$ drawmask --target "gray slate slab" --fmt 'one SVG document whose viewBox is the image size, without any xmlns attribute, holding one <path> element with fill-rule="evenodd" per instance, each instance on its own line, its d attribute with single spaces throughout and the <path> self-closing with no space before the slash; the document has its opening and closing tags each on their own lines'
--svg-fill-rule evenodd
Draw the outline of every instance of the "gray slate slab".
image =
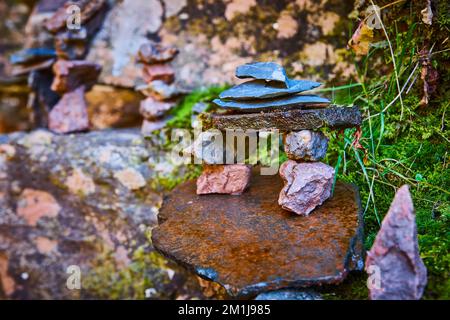
<svg viewBox="0 0 450 320">
<path fill-rule="evenodd" d="M 289 84 L 287 75 L 283 67 L 273 62 L 255 62 L 253 63 L 248 63 L 237 67 L 236 72 L 236 77 L 241 78 L 251 78 L 270 81 L 277 81 L 285 84 L 286 88 Z"/>
<path fill-rule="evenodd" d="M 268 82 L 264 80 L 253 80 L 240 84 L 222 92 L 219 96 L 221 99 L 240 100 L 265 99 L 294 94 L 313 89 L 321 85 L 321 83 L 307 80 L 296 80 L 288 79 L 289 86 L 286 88 L 284 84 L 277 82 Z"/>
<path fill-rule="evenodd" d="M 260 100 L 244 101 L 237 101 L 217 99 L 213 100 L 213 103 L 222 108 L 226 109 L 239 110 L 240 112 L 249 113 L 266 110 L 293 107 L 302 105 L 313 104 L 326 104 L 330 102 L 328 99 L 314 95 L 294 95 L 288 97 L 276 98 Z"/>
</svg>

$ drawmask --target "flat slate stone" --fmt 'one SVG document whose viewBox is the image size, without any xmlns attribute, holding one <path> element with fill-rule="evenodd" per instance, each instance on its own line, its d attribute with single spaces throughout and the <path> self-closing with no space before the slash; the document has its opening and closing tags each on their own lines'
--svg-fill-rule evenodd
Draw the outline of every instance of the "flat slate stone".
<svg viewBox="0 0 450 320">
<path fill-rule="evenodd" d="M 210 114 L 206 125 L 220 130 L 231 129 L 250 129 L 261 130 L 274 128 L 285 132 L 290 131 L 298 131 L 307 129 L 311 130 L 323 127 L 327 127 L 339 129 L 344 128 L 357 127 L 361 125 L 362 118 L 358 107 L 344 107 L 332 106 L 332 107 L 316 109 L 295 109 L 278 111 L 274 112 L 238 114 Z"/>
<path fill-rule="evenodd" d="M 293 95 L 293 96 L 260 100 L 244 101 L 238 101 L 215 99 L 214 98 L 213 103 L 222 108 L 227 109 L 236 110 L 247 113 L 262 111 L 269 109 L 286 108 L 290 108 L 302 105 L 309 104 L 327 104 L 331 102 L 327 99 L 314 95 Z"/>
<path fill-rule="evenodd" d="M 56 53 L 54 49 L 44 48 L 29 48 L 18 51 L 10 56 L 10 60 L 11 64 L 30 64 L 43 61 L 52 58 L 56 58 Z"/>
<path fill-rule="evenodd" d="M 282 83 L 267 82 L 263 80 L 254 80 L 243 83 L 224 91 L 219 95 L 220 99 L 242 100 L 263 99 L 271 98 L 293 94 L 294 94 L 313 89 L 321 85 L 321 83 L 307 80 L 297 80 L 289 79 L 289 86 L 286 88 Z"/>
<path fill-rule="evenodd" d="M 287 87 L 289 86 L 288 79 L 285 71 L 283 67 L 276 63 L 272 62 L 256 62 L 252 63 L 248 63 L 237 67 L 235 75 L 239 78 L 251 78 L 270 81 L 277 81 L 283 83 Z"/>
<path fill-rule="evenodd" d="M 158 216 L 160 225 L 152 231 L 153 246 L 162 254 L 193 271 L 203 278 L 216 282 L 223 286 L 230 295 L 236 297 L 253 297 L 263 292 L 280 289 L 306 287 L 314 285 L 340 283 L 350 271 L 363 269 L 363 221 L 358 192 L 354 186 L 340 182 L 336 184 L 334 196 L 328 200 L 308 217 L 297 216 L 280 208 L 277 203 L 278 194 L 283 184 L 279 176 L 262 176 L 254 170 L 250 189 L 239 196 L 211 194 L 207 195 L 196 195 L 196 185 L 195 180 L 188 181 L 174 189 L 166 198 Z"/>
</svg>

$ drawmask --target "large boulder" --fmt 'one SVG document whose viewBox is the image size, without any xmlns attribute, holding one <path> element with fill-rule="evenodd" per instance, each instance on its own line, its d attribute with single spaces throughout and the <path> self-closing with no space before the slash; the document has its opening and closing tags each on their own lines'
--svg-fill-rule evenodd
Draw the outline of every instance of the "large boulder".
<svg viewBox="0 0 450 320">
<path fill-rule="evenodd" d="M 153 181 L 161 172 L 151 164 L 171 166 L 160 151 L 141 137 L 137 129 L 102 131 L 69 135 L 56 135 L 44 130 L 0 136 L 0 298 L 25 299 L 110 298 L 161 298 L 192 297 L 189 278 L 175 266 L 169 264 L 154 252 L 148 237 L 157 220 L 158 209 L 162 200 L 160 193 L 153 188 Z M 79 267 L 81 272 L 81 290 L 67 286 L 71 271 Z"/>
<path fill-rule="evenodd" d="M 241 64 L 253 61 L 283 61 L 290 67 L 287 71 L 290 76 L 305 76 L 307 70 L 316 69 L 321 79 L 346 76 L 352 73 L 354 69 L 350 63 L 342 60 L 337 52 L 347 45 L 332 33 L 340 31 L 353 7 L 353 2 L 344 3 L 337 1 L 320 2 L 311 0 L 299 1 L 282 0 L 278 1 L 232 0 L 205 1 L 181 0 L 114 0 L 112 8 L 106 17 L 103 27 L 94 39 L 87 59 L 101 63 L 104 67 L 100 79 L 102 83 L 130 87 L 134 86 L 141 73 L 136 57 L 140 47 L 150 39 L 159 41 L 164 46 L 175 46 L 181 51 L 174 61 L 177 82 L 188 89 L 203 85 L 230 83 L 235 81 L 234 70 Z M 146 61 L 165 60 L 164 55 L 160 55 L 155 59 L 140 59 Z M 147 51 L 149 57 L 153 51 Z"/>
</svg>

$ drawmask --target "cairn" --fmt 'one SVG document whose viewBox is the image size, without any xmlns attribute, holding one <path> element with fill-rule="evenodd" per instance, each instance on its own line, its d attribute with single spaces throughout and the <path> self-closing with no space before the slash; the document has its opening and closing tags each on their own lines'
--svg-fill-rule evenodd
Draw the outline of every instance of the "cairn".
<svg viewBox="0 0 450 320">
<path fill-rule="evenodd" d="M 213 126 L 221 130 L 232 129 L 252 129 L 277 128 L 283 132 L 284 147 L 288 160 L 280 166 L 279 173 L 285 184 L 279 195 L 278 202 L 282 208 L 300 215 L 308 215 L 332 195 L 332 187 L 334 179 L 334 168 L 319 161 L 325 157 L 329 141 L 319 130 L 312 130 L 314 126 L 320 128 L 327 116 L 320 115 L 330 109 L 328 99 L 305 92 L 321 86 L 319 82 L 304 80 L 289 79 L 281 66 L 272 62 L 257 62 L 239 66 L 236 71 L 237 78 L 249 78 L 252 79 L 222 92 L 219 97 L 212 102 L 229 113 L 212 115 Z M 193 146 L 193 153 L 207 164 L 202 174 L 197 181 L 197 194 L 220 193 L 241 194 L 249 184 L 251 167 L 243 164 L 229 165 L 217 165 L 210 161 L 208 155 L 221 152 L 215 143 L 205 143 L 209 138 L 206 133 L 199 137 Z M 200 145 L 205 149 L 199 153 Z M 309 116 L 303 113 L 313 111 Z"/>
<path fill-rule="evenodd" d="M 80 23 L 78 27 L 68 28 L 67 23 L 69 16 L 69 7 L 75 4 L 71 2 L 67 2 L 46 22 L 45 27 L 55 38 L 54 42 L 57 58 L 56 62 L 53 66 L 54 78 L 51 89 L 61 95 L 60 99 L 50 112 L 48 118 L 48 128 L 54 132 L 62 134 L 89 130 L 89 121 L 85 93 L 92 88 L 101 72 L 101 66 L 93 62 L 83 60 L 88 50 L 88 44 L 90 40 L 100 27 L 107 10 L 107 0 L 96 0 L 92 1 L 82 0 L 75 3 L 80 11 Z"/>
<path fill-rule="evenodd" d="M 30 95 L 29 104 L 33 109 L 34 121 L 37 126 L 47 127 L 57 133 L 66 133 L 84 131 L 89 128 L 89 123 L 85 93 L 90 90 L 96 82 L 101 70 L 101 65 L 83 60 L 88 51 L 89 43 L 101 26 L 108 9 L 108 4 L 106 0 L 81 0 L 76 2 L 68 1 L 62 6 L 45 22 L 44 27 L 53 37 L 53 43 L 47 43 L 41 48 L 27 48 L 12 55 L 10 59 L 14 66 L 12 72 L 13 76 L 19 76 L 29 74 L 28 79 L 29 85 L 32 91 Z M 75 19 L 71 22 L 80 24 L 69 26 L 72 5 L 77 7 L 79 20 Z"/>
<path fill-rule="evenodd" d="M 141 131 L 143 135 L 150 135 L 153 131 L 162 129 L 171 118 L 170 112 L 176 105 L 179 98 L 186 92 L 180 91 L 174 83 L 175 77 L 175 73 L 173 67 L 169 64 L 176 56 L 179 52 L 177 48 L 170 46 L 166 46 L 150 41 L 141 46 L 138 52 L 137 61 L 143 64 L 142 77 L 146 83 L 136 86 L 135 90 L 141 92 L 146 98 L 140 102 L 140 112 L 144 119 Z"/>
</svg>

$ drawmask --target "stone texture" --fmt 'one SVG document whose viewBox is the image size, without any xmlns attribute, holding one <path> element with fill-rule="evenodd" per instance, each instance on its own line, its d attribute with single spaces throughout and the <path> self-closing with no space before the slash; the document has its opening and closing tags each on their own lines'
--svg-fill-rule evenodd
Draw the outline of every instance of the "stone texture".
<svg viewBox="0 0 450 320">
<path fill-rule="evenodd" d="M 163 117 L 175 106 L 175 102 L 163 101 L 158 101 L 151 97 L 148 97 L 140 102 L 140 112 L 143 117 L 148 120 L 155 120 L 159 119 Z"/>
<path fill-rule="evenodd" d="M 375 277 L 379 274 L 379 286 L 374 282 L 369 288 L 369 297 L 373 300 L 417 300 L 421 298 L 424 289 L 427 282 L 427 270 L 420 256 L 418 244 L 417 229 L 415 218 L 415 212 L 408 186 L 404 184 L 396 193 L 388 212 L 383 220 L 382 224 L 371 249 L 367 254 L 366 263 L 366 270 L 370 272 L 369 277 Z"/>
<path fill-rule="evenodd" d="M 138 61 L 143 63 L 150 64 L 156 64 L 170 61 L 174 59 L 179 52 L 177 48 L 172 46 L 163 46 L 162 44 L 150 41 L 141 45 L 138 52 Z"/>
<path fill-rule="evenodd" d="M 277 203 L 277 195 L 283 184 L 278 175 L 270 176 L 260 176 L 256 169 L 253 173 L 251 187 L 241 195 L 236 197 L 228 195 L 196 195 L 196 184 L 193 180 L 176 187 L 166 198 L 158 216 L 159 226 L 151 231 L 154 247 L 168 257 L 194 271 L 202 277 L 221 284 L 229 294 L 235 297 L 253 297 L 260 293 L 285 288 L 305 287 L 327 283 L 340 283 L 350 270 L 361 270 L 363 266 L 363 222 L 358 193 L 353 186 L 339 182 L 336 184 L 334 196 L 309 217 L 304 217 L 291 214 L 280 208 Z"/>
<path fill-rule="evenodd" d="M 155 80 L 160 80 L 168 84 L 172 83 L 174 81 L 175 77 L 175 72 L 173 68 L 169 65 L 167 64 L 155 64 L 151 65 L 144 65 L 142 74 L 143 78 L 147 83 L 151 82 Z"/>
<path fill-rule="evenodd" d="M 28 49 L 24 49 L 19 51 L 15 53 L 10 56 L 10 62 L 13 64 L 33 64 L 37 62 L 41 62 L 44 60 L 48 60 L 57 56 L 55 50 L 47 48 L 30 48 Z"/>
<path fill-rule="evenodd" d="M 95 83 L 96 83 L 101 70 L 101 65 L 83 60 L 73 60 L 69 61 L 59 59 L 53 66 L 53 70 L 55 74 L 54 80 L 51 89 L 59 93 L 64 93 L 72 91 L 83 85 L 86 91 L 89 91 Z"/>
<path fill-rule="evenodd" d="M 337 128 L 343 128 L 356 127 L 361 125 L 362 117 L 358 107 L 350 107 L 330 106 L 332 107 L 317 109 L 295 109 L 282 111 L 262 113 L 238 114 L 225 115 L 221 114 L 211 114 L 204 124 L 209 125 L 220 130 L 231 129 L 240 129 L 242 128 L 260 130 L 261 129 L 276 128 L 282 131 L 298 131 L 307 129 L 312 130 L 324 127 Z"/>
<path fill-rule="evenodd" d="M 59 101 L 49 113 L 48 124 L 48 128 L 55 133 L 67 133 L 83 131 L 89 129 L 89 121 L 86 102 L 84 95 L 84 87 L 80 87 L 74 91 L 64 94 Z"/>
<path fill-rule="evenodd" d="M 285 184 L 279 195 L 278 202 L 283 209 L 290 211 L 303 216 L 307 216 L 315 209 L 324 203 L 327 199 L 331 197 L 332 188 L 335 172 L 333 167 L 320 162 L 306 163 L 298 163 L 292 160 L 288 160 L 280 166 L 279 173 Z"/>
<path fill-rule="evenodd" d="M 149 39 L 155 39 L 164 46 L 176 46 L 181 51 L 174 63 L 177 74 L 176 78 L 182 86 L 191 89 L 204 85 L 217 85 L 234 82 L 235 68 L 239 65 L 253 61 L 275 61 L 289 67 L 288 73 L 293 76 L 311 77 L 310 67 L 313 66 L 323 80 L 335 79 L 340 81 L 356 73 L 350 58 L 342 57 L 341 52 L 347 45 L 338 37 L 332 38 L 329 34 L 333 29 L 349 23 L 349 15 L 354 8 L 353 3 L 319 2 L 313 0 L 297 1 L 285 0 L 258 2 L 254 0 L 219 1 L 198 0 L 195 5 L 184 0 L 127 0 L 123 1 L 112 1 L 114 5 L 106 17 L 104 26 L 94 40 L 94 44 L 89 53 L 89 60 L 100 62 L 103 67 L 99 82 L 106 84 L 134 87 L 141 68 L 133 60 L 140 46 Z M 245 3 L 253 3 L 250 8 Z"/>
<path fill-rule="evenodd" d="M 266 111 L 276 109 L 283 109 L 314 105 L 318 105 L 320 106 L 328 104 L 330 102 L 328 99 L 314 95 L 293 95 L 286 97 L 280 97 L 269 99 L 259 100 L 243 101 L 239 101 L 216 99 L 213 100 L 213 103 L 222 108 L 227 109 L 250 113 L 262 111 Z"/>
<path fill-rule="evenodd" d="M 230 164 L 228 165 L 216 165 L 204 166 L 201 176 L 197 180 L 197 187 L 196 191 L 199 195 L 216 193 L 221 194 L 241 195 L 250 184 L 251 170 L 251 166 L 240 164 Z"/>
<path fill-rule="evenodd" d="M 45 26 L 48 31 L 54 34 L 66 28 L 66 23 L 71 13 L 67 10 L 74 2 L 68 1 L 57 10 L 51 18 L 46 21 Z M 102 10 L 106 10 L 107 0 L 80 0 L 75 3 L 80 9 L 80 15 L 81 19 L 80 24 L 83 25 L 93 17 L 98 11 Z"/>
<path fill-rule="evenodd" d="M 284 83 L 285 87 L 289 87 L 288 78 L 285 71 L 283 67 L 276 63 L 272 62 L 252 62 L 254 63 L 249 63 L 236 67 L 236 77 L 241 78 L 251 78 L 269 81 L 274 81 Z"/>
<path fill-rule="evenodd" d="M 284 150 L 288 158 L 293 160 L 310 161 L 318 161 L 324 158 L 326 154 L 328 146 L 328 139 L 323 133 L 309 130 L 301 130 L 303 131 L 291 132 L 284 135 Z"/>
<path fill-rule="evenodd" d="M 156 33 L 161 26 L 163 13 L 163 8 L 160 1 L 156 0 L 124 0 L 115 4 L 108 13 L 101 29 L 96 35 L 92 42 L 92 45 L 86 60 L 94 61 L 102 65 L 102 71 L 99 79 L 100 83 L 130 88 L 134 88 L 140 75 L 142 67 L 136 64 L 135 58 L 141 45 L 148 42 L 148 36 Z"/>
<path fill-rule="evenodd" d="M 54 63 L 55 63 L 55 59 L 51 58 L 49 59 L 30 64 L 24 64 L 14 65 L 11 69 L 11 75 L 14 76 L 22 76 L 31 73 L 32 71 L 36 71 L 43 70 L 51 68 Z"/>
<path fill-rule="evenodd" d="M 300 290 L 286 289 L 284 290 L 271 291 L 259 294 L 254 300 L 322 300 L 321 295 L 311 290 Z"/>
<path fill-rule="evenodd" d="M 91 130 L 111 128 L 127 128 L 140 126 L 142 121 L 142 117 L 139 113 L 139 107 L 142 96 L 133 90 L 125 88 L 120 88 L 101 85 L 94 85 L 94 87 L 85 95 L 88 106 L 88 112 L 92 127 Z"/>
<path fill-rule="evenodd" d="M 254 80 L 243 83 L 224 91 L 219 95 L 220 99 L 242 100 L 263 99 L 271 98 L 293 94 L 313 89 L 321 85 L 321 83 L 307 80 L 298 80 L 288 79 L 289 86 L 286 88 L 284 84 L 272 83 L 261 80 Z"/>
<path fill-rule="evenodd" d="M 142 123 L 141 131 L 142 135 L 146 136 L 150 136 L 154 134 L 154 131 L 160 130 L 164 128 L 166 126 L 167 122 L 171 120 L 174 117 L 170 116 L 161 119 L 155 120 L 150 120 L 144 119 Z"/>
<path fill-rule="evenodd" d="M 60 95 L 53 91 L 51 87 L 54 77 L 52 70 L 48 68 L 48 69 L 33 71 L 29 74 L 28 81 L 29 88 L 33 91 L 29 98 L 28 106 L 32 105 L 32 122 L 35 127 L 48 127 L 48 114 L 60 99 Z"/>
<path fill-rule="evenodd" d="M 135 89 L 136 90 L 147 96 L 153 97 L 158 100 L 166 100 L 175 98 L 179 97 L 188 93 L 187 91 L 178 89 L 175 84 L 167 84 L 163 81 L 159 80 L 155 80 L 147 84 L 137 86 Z"/>
<path fill-rule="evenodd" d="M 202 298 L 196 277 L 187 273 L 155 252 L 147 236 L 151 228 L 157 225 L 157 213 L 162 201 L 162 194 L 151 187 L 155 178 L 163 173 L 152 168 L 152 163 L 169 164 L 170 157 L 163 152 L 158 144 L 149 142 L 141 136 L 139 130 L 109 130 L 69 135 L 55 135 L 48 131 L 17 132 L 13 134 L 0 136 L 0 203 L 0 299 L 117 299 L 144 298 L 145 290 L 151 291 L 153 299 Z M 82 290 L 67 290 L 66 283 L 69 275 L 66 271 L 69 265 L 78 265 L 81 269 Z M 135 278 L 131 280 L 124 279 L 123 274 L 132 274 Z M 184 168 L 176 168 L 177 172 L 184 175 Z M 137 175 L 145 180 L 145 187 L 140 181 Z M 145 281 L 146 285 L 140 285 L 137 281 Z"/>
<path fill-rule="evenodd" d="M 224 164 L 226 159 L 226 154 L 224 153 L 228 150 L 224 146 L 224 137 L 222 133 L 216 130 L 208 130 L 200 133 L 195 139 L 191 146 L 187 147 L 185 151 L 188 153 L 193 155 L 195 159 L 199 159 L 204 163 L 212 165 L 215 164 Z"/>
</svg>

